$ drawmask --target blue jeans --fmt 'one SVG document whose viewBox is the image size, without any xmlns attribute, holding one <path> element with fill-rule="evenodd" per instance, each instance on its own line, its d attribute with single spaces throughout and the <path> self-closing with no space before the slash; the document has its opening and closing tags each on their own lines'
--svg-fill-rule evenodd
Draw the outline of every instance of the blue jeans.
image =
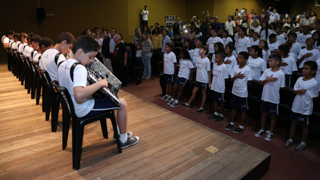
<svg viewBox="0 0 320 180">
<path fill-rule="evenodd" d="M 144 76 L 151 76 L 151 66 L 150 62 L 152 54 L 153 53 L 149 53 L 145 54 L 142 54 L 141 57 L 144 68 Z"/>
</svg>

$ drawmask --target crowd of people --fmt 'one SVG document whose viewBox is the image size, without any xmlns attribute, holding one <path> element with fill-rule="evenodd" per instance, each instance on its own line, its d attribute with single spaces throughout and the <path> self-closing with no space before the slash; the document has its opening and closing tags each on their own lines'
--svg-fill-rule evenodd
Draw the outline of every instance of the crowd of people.
<svg viewBox="0 0 320 180">
<path fill-rule="evenodd" d="M 163 71 L 166 84 L 166 93 L 162 98 L 172 107 L 178 107 L 186 81 L 196 81 L 190 98 L 183 106 L 190 108 L 192 102 L 195 98 L 200 88 L 202 93 L 202 101 L 197 113 L 203 112 L 207 96 L 207 87 L 211 90 L 214 103 L 214 113 L 207 119 L 213 119 L 217 122 L 223 121 L 224 97 L 227 81 L 233 82 L 231 100 L 230 105 L 232 109 L 230 122 L 225 129 L 232 130 L 235 126 L 235 118 L 238 110 L 242 111 L 239 126 L 232 131 L 239 134 L 244 131 L 246 112 L 249 108 L 248 101 L 248 86 L 252 80 L 258 80 L 263 87 L 261 109 L 261 129 L 254 135 L 259 138 L 266 132 L 265 141 L 272 141 L 280 99 L 279 90 L 284 87 L 293 87 L 293 91 L 296 95 L 293 102 L 291 118 L 293 121 L 291 126 L 290 137 L 284 144 L 286 148 L 292 145 L 296 126 L 300 121 L 304 131 L 301 143 L 294 150 L 299 151 L 305 150 L 308 131 L 308 127 L 313 110 L 313 99 L 318 97 L 320 89 L 320 24 L 315 13 L 307 11 L 295 17 L 294 23 L 287 14 L 282 20 L 276 9 L 271 7 L 266 11 L 262 8 L 262 13 L 258 16 L 253 9 L 248 14 L 246 8 L 234 12 L 225 23 L 220 23 L 218 16 L 213 16 L 207 11 L 203 11 L 201 23 L 197 16 L 193 16 L 190 21 L 183 22 L 178 16 L 172 27 L 165 27 L 156 22 L 153 28 L 148 26 L 148 19 L 144 17 L 142 31 L 137 27 L 134 32 L 134 45 L 125 44 L 115 28 L 109 31 L 104 26 L 101 31 L 96 27 L 93 32 L 89 29 L 85 30 L 85 35 L 74 40 L 73 36 L 69 33 L 61 33 L 55 46 L 51 39 L 32 34 L 16 33 L 10 31 L 1 38 L 4 47 L 14 49 L 35 61 L 39 61 L 40 67 L 47 70 L 52 80 L 57 80 L 67 86 L 71 92 L 73 99 L 80 117 L 91 113 L 84 110 L 102 107 L 108 108 L 113 106 L 105 102 L 98 103 L 96 99 L 87 103 L 80 103 L 98 89 L 107 85 L 106 81 L 99 81 L 98 85 L 86 86 L 84 78 L 80 74 L 85 72 L 85 68 L 79 69 L 78 75 L 83 79 L 75 79 L 73 84 L 64 72 L 59 66 L 69 68 L 73 63 L 61 63 L 67 59 L 62 55 L 67 55 L 72 50 L 71 59 L 85 65 L 95 56 L 126 85 L 126 68 L 129 55 L 137 59 L 139 66 L 143 66 L 143 79 L 151 79 L 151 69 L 150 60 L 155 53 L 161 54 L 163 58 Z M 120 123 L 120 130 L 123 143 L 134 144 L 140 140 L 126 131 L 126 123 Z M 120 122 L 126 122 L 126 104 L 123 99 L 117 115 Z M 266 131 L 265 126 L 266 118 L 269 113 L 271 120 L 270 130 Z M 291 76 L 297 73 L 301 73 L 301 77 L 292 85 Z M 146 5 L 142 13 L 145 16 L 149 15 Z M 180 53 L 173 52 L 174 48 L 180 48 Z M 84 41 L 89 43 L 90 47 L 83 46 Z M 61 53 L 55 62 L 54 60 L 57 53 Z M 82 87 L 73 89 L 74 85 Z M 85 87 L 95 87 L 90 90 Z"/>
</svg>

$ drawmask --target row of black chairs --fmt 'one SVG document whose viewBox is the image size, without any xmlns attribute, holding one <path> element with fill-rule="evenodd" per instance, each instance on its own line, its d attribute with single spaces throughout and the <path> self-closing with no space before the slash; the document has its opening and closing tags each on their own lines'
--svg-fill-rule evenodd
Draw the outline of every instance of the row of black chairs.
<svg viewBox="0 0 320 180">
<path fill-rule="evenodd" d="M 95 121 L 100 120 L 103 136 L 104 138 L 108 139 L 108 133 L 107 129 L 106 118 L 110 118 L 114 131 L 114 135 L 118 148 L 120 154 L 122 151 L 119 138 L 115 116 L 113 110 L 107 111 L 98 115 L 88 118 L 78 118 L 75 113 L 73 103 L 67 89 L 59 85 L 57 81 L 52 81 L 47 71 L 40 69 L 38 63 L 29 59 L 19 52 L 8 50 L 8 69 L 21 81 L 21 85 L 24 85 L 28 93 L 31 93 L 31 99 L 36 99 L 36 105 L 39 105 L 41 93 L 42 93 L 42 111 L 45 112 L 45 120 L 49 121 L 51 112 L 51 128 L 53 133 L 57 131 L 60 102 L 62 105 L 62 134 L 63 132 L 62 141 L 62 149 L 65 150 L 67 144 L 70 121 L 72 117 L 72 141 L 73 163 L 73 169 L 78 170 L 80 165 L 84 128 L 85 125 Z"/>
</svg>

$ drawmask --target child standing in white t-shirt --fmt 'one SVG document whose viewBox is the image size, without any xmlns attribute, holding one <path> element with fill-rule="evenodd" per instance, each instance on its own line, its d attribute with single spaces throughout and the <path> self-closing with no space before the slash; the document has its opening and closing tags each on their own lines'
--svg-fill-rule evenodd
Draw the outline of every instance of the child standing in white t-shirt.
<svg viewBox="0 0 320 180">
<path fill-rule="evenodd" d="M 237 65 L 237 61 L 235 56 L 232 54 L 234 47 L 233 43 L 228 43 L 230 44 L 227 44 L 225 48 L 225 52 L 226 56 L 225 55 L 224 63 L 227 67 L 228 71 L 228 76 L 231 76 L 232 71 L 235 66 Z"/>
<path fill-rule="evenodd" d="M 277 53 L 278 48 L 279 44 L 277 42 L 276 34 L 271 34 L 269 37 L 269 41 L 268 46 L 271 53 L 272 54 Z"/>
<path fill-rule="evenodd" d="M 276 37 L 278 45 L 281 45 L 285 43 L 284 35 L 282 33 L 282 26 L 281 25 L 277 25 L 276 28 L 276 33 L 277 33 Z"/>
<path fill-rule="evenodd" d="M 288 54 L 289 50 L 289 46 L 288 46 L 285 44 L 281 45 L 280 44 L 278 51 L 279 54 L 282 55 L 282 60 L 280 64 L 280 69 L 284 72 L 285 76 L 285 83 L 286 87 L 291 87 L 291 77 L 293 73 L 297 71 L 297 66 L 295 60 Z"/>
<path fill-rule="evenodd" d="M 212 74 L 213 75 L 212 80 L 211 86 L 212 94 L 212 99 L 214 103 L 214 114 L 207 118 L 210 119 L 215 119 L 215 122 L 219 122 L 223 121 L 224 102 L 225 102 L 224 98 L 225 88 L 225 82 L 229 77 L 228 67 L 223 63 L 224 57 L 224 52 L 220 51 L 216 51 L 215 54 L 215 63 L 213 67 Z M 220 103 L 220 110 L 218 114 L 218 111 L 218 103 Z"/>
<path fill-rule="evenodd" d="M 175 79 L 175 80 L 172 93 L 171 95 L 171 99 L 167 105 L 171 105 L 169 106 L 174 107 L 178 106 L 179 102 L 180 99 L 182 95 L 183 89 L 188 80 L 191 80 L 194 70 L 194 66 L 192 62 L 189 54 L 187 49 L 183 49 L 180 51 L 179 70 L 178 75 Z M 177 92 L 178 91 L 177 97 L 175 100 L 174 98 Z"/>
<path fill-rule="evenodd" d="M 303 33 L 299 34 L 297 38 L 297 42 L 301 45 L 302 48 L 305 48 L 307 46 L 306 41 L 308 38 L 313 37 L 309 34 L 310 28 L 310 26 L 303 26 Z"/>
<path fill-rule="evenodd" d="M 210 61 L 206 56 L 207 52 L 208 54 L 208 50 L 207 46 L 201 45 L 199 49 L 199 51 L 200 57 L 198 58 L 196 68 L 197 68 L 196 77 L 196 83 L 193 89 L 192 95 L 189 100 L 189 101 L 183 104 L 183 106 L 190 108 L 190 105 L 196 96 L 198 90 L 201 89 L 202 89 L 202 100 L 200 108 L 197 111 L 197 113 L 200 113 L 204 111 L 204 107 L 206 100 L 206 92 L 208 82 L 209 84 L 209 89 L 211 86 L 211 80 Z"/>
<path fill-rule="evenodd" d="M 310 37 L 311 38 L 308 38 L 306 42 L 307 46 L 307 47 L 301 50 L 297 58 L 297 63 L 299 66 L 299 68 L 298 66 L 300 74 L 302 71 L 302 69 L 304 62 L 311 60 L 309 61 L 315 61 L 319 59 L 320 59 L 319 55 L 320 57 L 319 51 L 313 48 L 314 44 L 314 39 Z"/>
<path fill-rule="evenodd" d="M 258 47 L 260 46 L 252 46 L 249 50 L 249 58 L 247 62 L 247 66 L 251 69 L 251 75 L 253 80 L 259 80 L 262 72 L 266 69 L 266 65 L 264 60 L 260 57 L 262 57 L 262 50 Z"/>
<path fill-rule="evenodd" d="M 233 83 L 231 99 L 230 105 L 232 108 L 232 112 L 230 122 L 226 127 L 227 128 L 224 129 L 229 130 L 233 129 L 234 125 L 234 122 L 238 108 L 241 112 L 241 121 L 239 127 L 234 130 L 233 132 L 235 133 L 239 133 L 243 132 L 246 114 L 246 112 L 248 109 L 247 99 L 248 95 L 248 87 L 247 89 L 248 84 L 250 84 L 252 79 L 251 74 L 251 69 L 246 65 L 249 55 L 247 52 L 240 52 L 237 60 L 239 65 L 238 65 L 234 67 L 231 76 L 231 81 L 235 83 Z"/>
<path fill-rule="evenodd" d="M 224 52 L 224 47 L 222 43 L 218 42 L 214 44 L 214 46 L 215 52 L 220 51 L 220 52 Z M 215 63 L 215 54 L 212 55 L 212 61 L 211 59 L 212 65 L 212 70 Z"/>
<path fill-rule="evenodd" d="M 246 28 L 242 27 L 241 26 L 238 32 L 239 36 L 237 43 L 236 41 L 236 51 L 238 55 L 241 51 L 248 52 L 248 48 L 251 47 L 251 43 L 249 39 L 245 36 Z"/>
<path fill-rule="evenodd" d="M 292 43 L 291 53 L 292 52 L 295 54 L 296 58 L 301 50 L 301 46 L 297 41 L 296 43 L 297 35 L 296 33 L 289 33 L 288 36 L 288 41 Z"/>
<path fill-rule="evenodd" d="M 190 56 L 191 59 L 190 59 L 192 62 L 193 58 L 194 51 L 192 47 L 192 43 L 191 39 L 185 39 L 184 43 L 184 47 L 186 47 Z"/>
<path fill-rule="evenodd" d="M 269 66 L 270 68 L 266 69 L 260 78 L 260 84 L 263 85 L 263 89 L 261 99 L 262 100 L 260 108 L 262 114 L 261 115 L 261 129 L 254 135 L 257 137 L 261 137 L 262 134 L 264 134 L 265 126 L 266 119 L 268 114 L 270 115 L 271 123 L 270 129 L 271 130 L 267 131 L 267 134 L 265 138 L 266 141 L 271 141 L 273 137 L 273 134 L 276 123 L 276 119 L 279 113 L 278 110 L 278 106 L 280 102 L 280 92 L 279 94 L 280 88 L 286 87 L 285 86 L 285 76 L 282 70 L 279 68 L 281 60 L 281 56 L 278 54 L 274 54 L 269 57 L 269 62 L 268 60 Z"/>
<path fill-rule="evenodd" d="M 222 39 L 224 48 L 227 44 L 229 44 L 227 43 L 233 42 L 231 38 L 229 37 L 228 32 L 227 30 L 223 30 L 222 33 L 223 38 Z"/>
<path fill-rule="evenodd" d="M 200 38 L 196 38 L 195 41 L 195 47 L 196 47 L 193 51 L 193 55 L 192 60 L 195 67 L 196 67 L 198 57 L 200 57 L 199 52 L 199 48 L 202 44 L 202 38 L 198 37 Z"/>
<path fill-rule="evenodd" d="M 215 51 L 214 48 L 214 44 L 218 42 L 224 43 L 223 42 L 221 38 L 217 36 L 219 32 L 219 30 L 214 28 L 215 29 L 211 29 L 211 33 L 212 37 L 209 38 L 206 43 L 209 47 L 209 53 L 212 57 L 212 53 L 213 55 Z"/>
<path fill-rule="evenodd" d="M 252 47 L 254 45 L 258 45 L 259 47 L 259 40 L 260 42 L 259 38 L 259 34 L 257 32 L 253 32 L 251 43 Z"/>
<path fill-rule="evenodd" d="M 303 72 L 302 70 L 303 77 L 298 78 L 294 86 L 293 91 L 296 95 L 293 102 L 291 110 L 292 110 L 290 117 L 293 120 L 291 125 L 289 138 L 284 144 L 285 149 L 289 147 L 293 144 L 293 137 L 298 123 L 302 124 L 303 130 L 301 143 L 295 148 L 295 151 L 303 151 L 306 147 L 306 142 L 309 128 L 308 127 L 310 123 L 312 112 L 313 114 L 313 99 L 319 96 L 319 87 L 317 82 L 314 78 L 317 68 L 317 63 L 313 61 L 306 61 L 303 66 Z"/>
<path fill-rule="evenodd" d="M 164 69 L 164 75 L 166 83 L 166 95 L 165 95 L 160 99 L 163 99 L 167 101 L 170 101 L 171 97 L 171 93 L 173 80 L 173 75 L 174 75 L 177 64 L 177 62 L 175 54 L 171 51 L 172 47 L 172 44 L 170 43 L 166 43 L 165 46 L 165 52 L 163 57 Z"/>
<path fill-rule="evenodd" d="M 137 50 L 136 51 L 136 56 L 138 64 L 138 66 L 142 66 L 142 61 L 141 56 L 142 54 L 141 45 L 138 41 L 135 45 Z"/>
<path fill-rule="evenodd" d="M 262 39 L 260 39 L 259 44 L 259 46 L 262 50 L 262 57 L 264 60 L 267 67 L 267 65 L 269 57 L 271 54 L 270 50 L 269 52 L 268 42 L 266 40 Z"/>
</svg>

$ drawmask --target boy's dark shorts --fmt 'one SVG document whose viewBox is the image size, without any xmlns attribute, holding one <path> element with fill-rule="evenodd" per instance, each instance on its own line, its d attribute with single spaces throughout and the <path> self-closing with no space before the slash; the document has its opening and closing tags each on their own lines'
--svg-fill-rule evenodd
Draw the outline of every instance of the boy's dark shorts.
<svg viewBox="0 0 320 180">
<path fill-rule="evenodd" d="M 247 98 L 245 98 L 239 97 L 233 94 L 231 94 L 230 106 L 234 109 L 238 109 L 242 111 L 246 111 L 250 108 L 248 108 L 248 103 Z"/>
</svg>

